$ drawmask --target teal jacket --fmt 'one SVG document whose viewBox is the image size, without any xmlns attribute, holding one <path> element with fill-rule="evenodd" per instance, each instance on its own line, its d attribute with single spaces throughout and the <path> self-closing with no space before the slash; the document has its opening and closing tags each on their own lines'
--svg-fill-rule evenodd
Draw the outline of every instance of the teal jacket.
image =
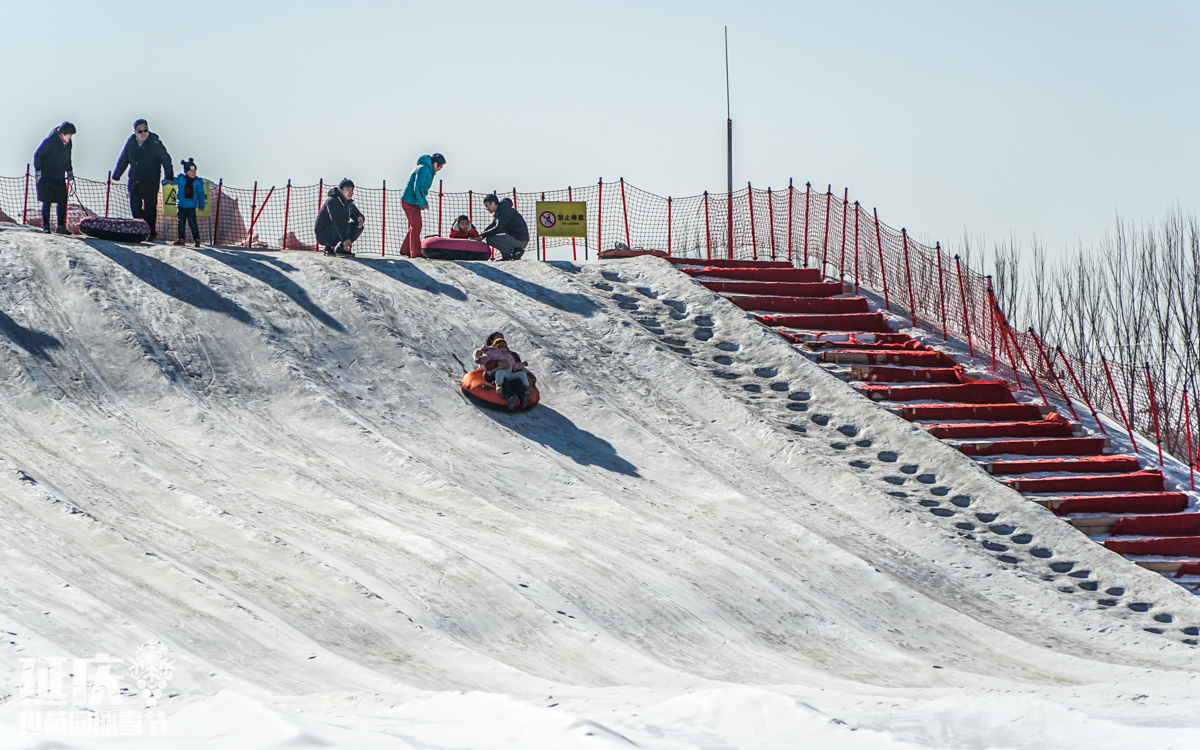
<svg viewBox="0 0 1200 750">
<path fill-rule="evenodd" d="M 402 196 L 402 201 L 423 209 L 427 208 L 428 204 L 426 197 L 428 191 L 432 185 L 434 174 L 433 163 L 430 155 L 423 155 L 418 158 L 416 167 L 411 174 Z"/>
<path fill-rule="evenodd" d="M 177 208 L 187 209 L 192 208 L 198 208 L 202 211 L 206 206 L 206 195 L 204 181 L 202 178 L 196 177 L 193 182 L 193 197 L 189 199 L 185 197 L 185 191 L 187 182 L 187 178 L 185 174 L 180 174 L 175 178 L 174 182 L 177 187 Z"/>
</svg>

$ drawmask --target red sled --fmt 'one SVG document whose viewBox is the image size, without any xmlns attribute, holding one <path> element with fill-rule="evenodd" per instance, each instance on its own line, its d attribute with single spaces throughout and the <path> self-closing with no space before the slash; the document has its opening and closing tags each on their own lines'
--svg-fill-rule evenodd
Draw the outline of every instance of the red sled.
<svg viewBox="0 0 1200 750">
<path fill-rule="evenodd" d="M 451 260 L 484 261 L 492 260 L 492 248 L 479 240 L 456 239 L 434 236 L 424 238 L 422 242 L 422 255 L 430 259 Z"/>
</svg>

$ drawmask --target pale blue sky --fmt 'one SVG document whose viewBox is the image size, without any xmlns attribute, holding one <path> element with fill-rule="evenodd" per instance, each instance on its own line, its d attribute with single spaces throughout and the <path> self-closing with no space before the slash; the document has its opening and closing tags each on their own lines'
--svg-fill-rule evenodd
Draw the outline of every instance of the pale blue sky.
<svg viewBox="0 0 1200 750">
<path fill-rule="evenodd" d="M 361 185 L 402 184 L 417 154 L 438 150 L 447 155 L 446 189 L 549 189 L 621 178 L 661 194 L 685 195 L 725 189 L 725 110 L 722 26 L 729 23 L 737 185 L 833 184 L 921 239 L 951 239 L 964 231 L 1026 239 L 1035 232 L 1054 249 L 1100 237 L 1118 213 L 1140 220 L 1160 216 L 1171 203 L 1200 209 L 1199 85 L 1200 2 L 623 2 L 249 2 L 133 3 L 62 1 L 5 3 L 5 111 L 0 121 L 0 175 L 20 175 L 41 138 L 63 118 L 77 124 L 76 173 L 100 180 L 113 165 L 134 118 L 146 117 L 177 160 L 194 156 L 204 176 L 242 187 L 352 176 Z"/>
</svg>

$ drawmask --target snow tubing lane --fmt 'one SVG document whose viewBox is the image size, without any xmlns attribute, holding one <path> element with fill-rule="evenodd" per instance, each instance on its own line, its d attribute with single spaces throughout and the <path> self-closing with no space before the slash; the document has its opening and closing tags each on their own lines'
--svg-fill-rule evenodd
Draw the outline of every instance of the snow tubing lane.
<svg viewBox="0 0 1200 750">
<path fill-rule="evenodd" d="M 474 403 L 485 408 L 510 411 L 506 401 L 493 385 L 486 382 L 483 369 L 477 369 L 469 372 L 464 375 L 461 382 L 461 387 L 463 391 Z M 528 407 L 519 407 L 511 411 L 515 412 L 526 411 L 537 405 L 540 400 L 539 390 L 535 387 L 530 387 L 530 402 Z"/>
<path fill-rule="evenodd" d="M 491 247 L 480 241 L 463 239 L 456 239 L 434 236 L 424 238 L 422 242 L 422 253 L 424 257 L 432 259 L 449 260 L 490 261 L 492 256 Z"/>
<path fill-rule="evenodd" d="M 79 226 L 81 232 L 95 238 L 109 241 L 129 243 L 143 243 L 149 238 L 150 232 L 148 224 L 143 219 L 119 219 L 90 217 L 82 220 Z"/>
</svg>

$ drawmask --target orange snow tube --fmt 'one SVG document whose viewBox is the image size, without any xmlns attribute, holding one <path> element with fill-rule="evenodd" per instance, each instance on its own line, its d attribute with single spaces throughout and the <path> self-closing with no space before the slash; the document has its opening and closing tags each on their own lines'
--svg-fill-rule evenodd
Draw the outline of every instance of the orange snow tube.
<svg viewBox="0 0 1200 750">
<path fill-rule="evenodd" d="M 465 374 L 462 379 L 461 386 L 464 393 L 475 403 L 486 408 L 508 410 L 508 404 L 500 392 L 484 378 L 484 369 L 475 369 Z M 528 407 L 519 407 L 513 411 L 524 411 L 533 408 L 540 400 L 539 390 L 534 386 L 530 386 L 528 393 L 530 398 Z"/>
</svg>

